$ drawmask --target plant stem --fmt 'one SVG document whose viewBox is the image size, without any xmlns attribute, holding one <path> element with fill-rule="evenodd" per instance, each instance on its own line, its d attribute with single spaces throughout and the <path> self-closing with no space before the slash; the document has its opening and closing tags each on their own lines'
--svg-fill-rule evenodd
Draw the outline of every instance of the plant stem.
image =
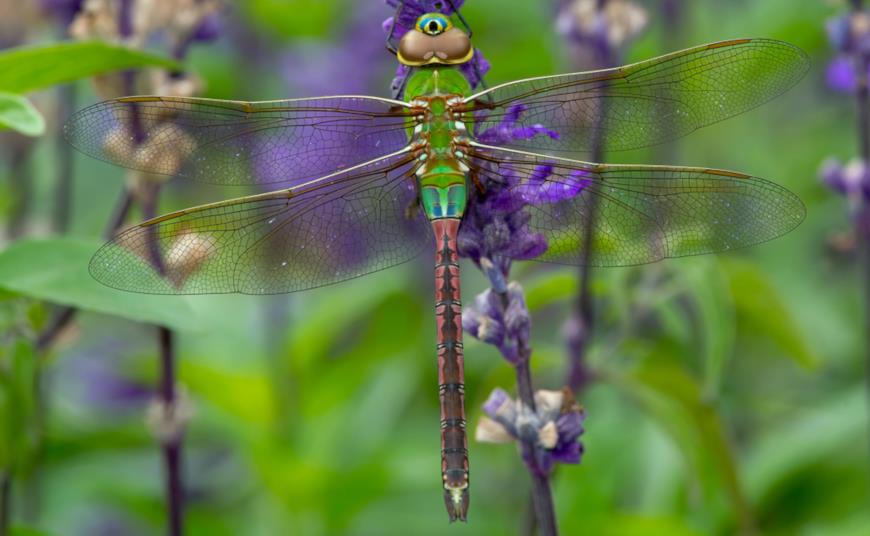
<svg viewBox="0 0 870 536">
<path fill-rule="evenodd" d="M 0 536 L 7 536 L 9 533 L 9 529 L 11 521 L 11 511 L 12 479 L 11 474 L 7 471 L 3 471 L 0 475 Z"/>
<path fill-rule="evenodd" d="M 537 452 L 538 446 L 532 441 L 527 438 L 520 437 L 521 455 L 528 469 L 532 480 L 531 501 L 535 516 L 535 521 L 526 523 L 526 528 L 533 531 L 536 526 L 543 536 L 557 536 L 558 532 L 554 507 L 550 485 L 550 475 L 539 464 L 540 457 Z M 517 340 L 519 357 L 514 366 L 516 374 L 518 399 L 533 413 L 536 409 L 530 366 L 532 350 L 523 340 Z M 491 289 L 499 298 L 503 314 L 507 310 L 509 302 L 508 287 L 504 276 L 498 268 L 484 270 L 490 280 Z"/>
<path fill-rule="evenodd" d="M 549 473 L 541 468 L 538 463 L 539 457 L 536 451 L 538 446 L 525 438 L 521 443 L 522 456 L 529 467 L 532 481 L 532 502 L 534 506 L 536 520 L 539 531 L 543 536 L 554 536 L 558 534 L 555 512 L 550 484 Z M 530 359 L 531 351 L 527 348 L 522 348 L 520 352 L 522 357 L 515 367 L 516 372 L 518 397 L 530 410 L 535 411 L 534 393 L 531 380 Z"/>
<path fill-rule="evenodd" d="M 164 442 L 162 447 L 165 471 L 165 479 L 168 514 L 168 535 L 173 536 L 180 536 L 183 532 L 183 492 L 182 471 L 181 438 L 180 434 Z M 160 395 L 162 403 L 168 412 L 174 413 L 176 409 L 175 352 L 174 335 L 169 328 L 159 327 L 158 332 L 160 347 L 161 366 Z"/>
<path fill-rule="evenodd" d="M 594 196 L 589 199 L 588 209 L 583 216 L 582 259 L 579 274 L 578 292 L 575 301 L 572 316 L 566 321 L 566 341 L 568 360 L 567 385 L 575 393 L 581 390 L 590 381 L 591 376 L 586 363 L 586 355 L 593 331 L 594 309 L 590 287 L 591 279 L 592 243 L 594 227 L 598 209 L 598 197 Z M 609 44 L 605 35 L 599 35 L 594 44 L 596 69 L 613 67 L 617 63 L 613 47 Z M 596 119 L 596 125 L 591 142 L 591 153 L 593 162 L 602 162 L 604 158 L 603 122 L 606 118 L 606 110 L 601 110 Z M 606 6 L 607 0 L 598 0 L 597 9 L 601 12 Z M 603 101 L 601 107 L 607 106 Z"/>
<path fill-rule="evenodd" d="M 165 490 L 167 505 L 167 533 L 171 536 L 181 536 L 183 532 L 183 513 L 182 446 L 182 432 L 171 434 L 163 440 L 161 446 L 164 463 L 165 479 Z M 158 340 L 160 353 L 160 375 L 159 398 L 167 420 L 176 418 L 177 400 L 175 371 L 176 365 L 174 334 L 169 328 L 161 326 L 158 329 Z M 143 194 L 141 201 L 143 219 L 152 219 L 156 214 L 156 208 L 160 184 L 153 182 L 147 185 L 147 192 Z M 151 242 L 150 249 L 157 272 L 163 272 L 163 263 L 160 250 L 155 235 L 148 237 Z M 140 176 L 139 180 L 148 181 L 149 177 Z"/>
<path fill-rule="evenodd" d="M 856 235 L 863 251 L 863 260 L 865 271 L 865 332 L 868 336 L 865 360 L 865 379 L 867 386 L 868 406 L 870 406 L 870 200 L 867 193 L 870 189 L 870 141 L 870 88 L 868 88 L 868 69 L 870 69 L 870 55 L 863 52 L 858 52 L 855 57 L 856 87 L 855 95 L 856 101 L 856 112 L 858 139 L 858 150 L 862 163 L 864 171 L 863 183 L 865 190 L 862 203 L 856 218 Z M 852 0 L 852 11 L 854 16 L 860 13 L 863 7 L 863 0 Z M 856 46 L 852 49 L 859 50 Z"/>
</svg>

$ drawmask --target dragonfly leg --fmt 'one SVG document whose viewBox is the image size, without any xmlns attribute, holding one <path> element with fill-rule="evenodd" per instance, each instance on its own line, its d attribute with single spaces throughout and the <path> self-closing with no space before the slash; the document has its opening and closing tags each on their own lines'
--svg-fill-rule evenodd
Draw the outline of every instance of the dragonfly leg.
<svg viewBox="0 0 870 536">
<path fill-rule="evenodd" d="M 395 31 L 397 21 L 401 13 L 401 11 L 404 7 L 404 1 L 397 3 L 396 8 L 390 27 L 386 40 L 386 48 L 392 55 L 397 55 L 397 48 L 393 45 L 392 41 Z"/>
</svg>

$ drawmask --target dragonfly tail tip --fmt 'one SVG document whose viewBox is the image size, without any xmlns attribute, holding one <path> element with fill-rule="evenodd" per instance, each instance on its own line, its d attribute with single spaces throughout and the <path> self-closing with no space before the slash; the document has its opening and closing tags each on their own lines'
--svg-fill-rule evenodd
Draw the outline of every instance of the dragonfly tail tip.
<svg viewBox="0 0 870 536">
<path fill-rule="evenodd" d="M 462 489 L 445 489 L 444 496 L 446 506 L 451 523 L 457 521 L 466 522 L 469 503 L 469 497 L 468 488 Z"/>
</svg>

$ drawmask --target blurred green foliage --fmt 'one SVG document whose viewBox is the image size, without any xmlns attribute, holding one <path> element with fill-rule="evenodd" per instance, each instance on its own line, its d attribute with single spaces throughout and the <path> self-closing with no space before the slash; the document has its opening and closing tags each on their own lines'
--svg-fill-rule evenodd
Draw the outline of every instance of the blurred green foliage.
<svg viewBox="0 0 870 536">
<path fill-rule="evenodd" d="M 96 534 L 115 526 L 124 534 L 155 534 L 163 527 L 162 484 L 158 448 L 142 423 L 143 401 L 129 396 L 130 386 L 153 386 L 157 367 L 153 327 L 136 322 L 158 323 L 180 329 L 180 378 L 198 410 L 185 439 L 190 534 L 235 535 L 514 534 L 524 524 L 529 484 L 514 447 L 471 443 L 472 499 L 469 524 L 448 527 L 440 495 L 437 384 L 430 256 L 391 271 L 297 295 L 272 297 L 206 296 L 187 298 L 143 296 L 112 291 L 90 280 L 85 268 L 123 183 L 124 171 L 81 157 L 75 161 L 72 236 L 7 243 L 0 255 L 0 285 L 8 312 L 0 361 L 0 465 L 16 467 L 16 518 L 49 534 Z M 706 42 L 752 35 L 787 40 L 807 50 L 813 71 L 798 88 L 761 109 L 692 135 L 665 152 L 660 148 L 612 155 L 612 160 L 694 165 L 740 170 L 779 182 L 798 193 L 808 206 L 808 221 L 785 238 L 742 252 L 714 257 L 679 259 L 645 267 L 594 271 L 598 321 L 588 363 L 596 378 L 580 397 L 588 415 L 583 464 L 559 468 L 553 484 L 563 534 L 677 535 L 750 533 L 855 536 L 870 534 L 868 412 L 864 382 L 861 265 L 855 250 L 830 248 L 830 238 L 851 228 L 845 202 L 822 188 L 815 176 L 826 156 L 850 157 L 855 146 L 851 98 L 825 89 L 825 20 L 843 7 L 835 3 L 782 0 L 681 2 L 678 30 L 666 31 L 658 1 L 650 1 L 650 30 L 624 54 L 627 62 Z M 216 43 L 196 48 L 187 67 L 205 78 L 207 97 L 266 99 L 290 97 L 281 78 L 295 76 L 280 54 L 301 46 L 330 45 L 357 22 L 358 2 L 252 0 L 237 3 L 227 16 L 230 27 Z M 476 42 L 493 64 L 488 83 L 557 72 L 570 63 L 564 44 L 554 32 L 553 7 L 545 2 L 468 0 L 463 13 L 474 29 Z M 564 384 L 565 356 L 560 330 L 576 295 L 576 270 L 526 263 L 516 271 L 534 314 L 535 383 L 543 389 Z M 491 389 L 513 387 L 513 373 L 492 348 L 470 340 L 466 344 L 467 403 L 472 427 Z M 46 135 L 34 149 L 28 176 L 33 201 L 27 214 L 37 236 L 51 215 L 55 170 L 50 164 L 58 142 Z M 64 333 L 51 356 L 37 355 L 31 337 L 47 313 L 32 299 L 83 307 L 75 327 Z M 171 183 L 163 198 L 165 210 L 238 195 L 234 190 Z M 33 444 L 34 373 L 41 367 L 46 422 L 42 445 Z M 466 303 L 486 285 L 469 264 L 463 284 Z M 79 83 L 81 107 L 96 100 L 88 85 Z M 9 165 L 0 172 L 2 186 L 12 182 Z M 371 90 L 387 96 L 389 79 Z M 51 133 L 63 119 L 47 114 Z M 32 42 L 50 41 L 44 32 L 34 31 Z M 50 84 L 86 75 L 56 77 Z"/>
</svg>

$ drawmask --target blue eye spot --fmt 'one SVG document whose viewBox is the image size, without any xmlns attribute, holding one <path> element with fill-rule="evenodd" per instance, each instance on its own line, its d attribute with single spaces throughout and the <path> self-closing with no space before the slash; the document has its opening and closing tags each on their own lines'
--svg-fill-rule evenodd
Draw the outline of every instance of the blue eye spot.
<svg viewBox="0 0 870 536">
<path fill-rule="evenodd" d="M 445 15 L 438 13 L 429 13 L 421 16 L 418 20 L 416 25 L 416 29 L 421 32 L 433 36 L 438 35 L 446 31 L 452 27 L 451 21 Z"/>
</svg>

